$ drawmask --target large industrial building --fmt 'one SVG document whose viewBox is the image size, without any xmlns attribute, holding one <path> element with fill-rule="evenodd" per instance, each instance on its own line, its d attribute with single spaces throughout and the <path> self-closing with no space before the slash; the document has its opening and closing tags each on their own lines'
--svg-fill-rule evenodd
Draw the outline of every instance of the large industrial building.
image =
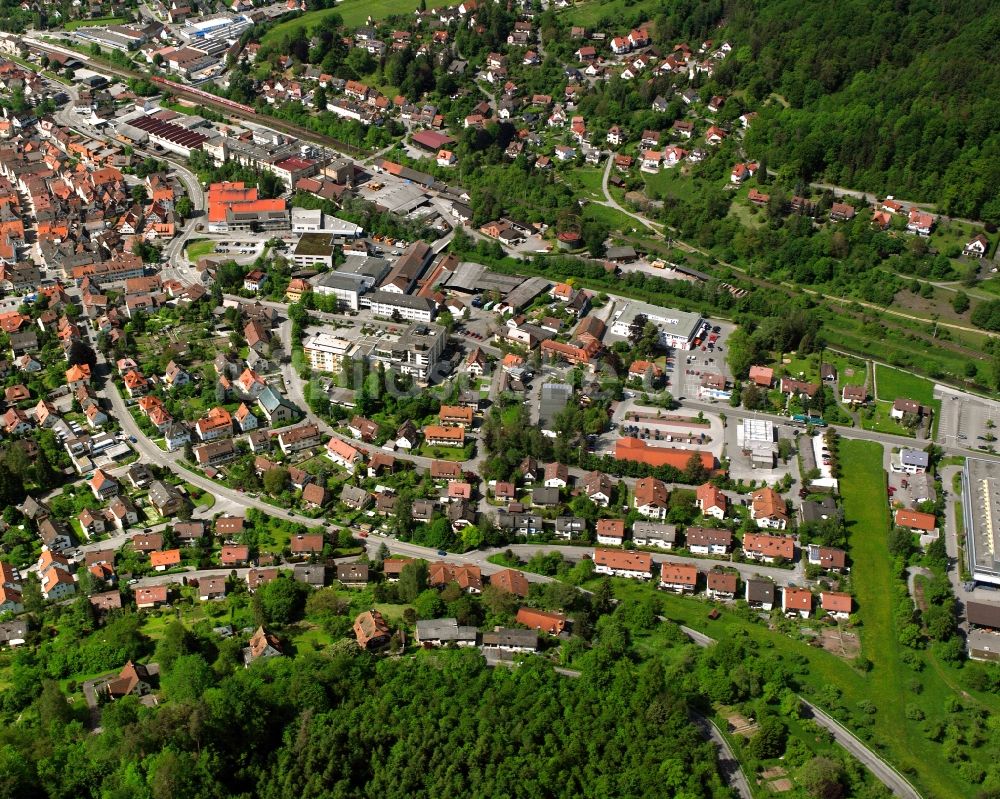
<svg viewBox="0 0 1000 799">
<path fill-rule="evenodd" d="M 627 301 L 620 311 L 615 312 L 609 333 L 625 338 L 629 337 L 632 327 L 636 320 L 653 323 L 659 329 L 661 346 L 684 350 L 691 349 L 706 323 L 700 314 L 664 308 L 641 302 Z"/>
<path fill-rule="evenodd" d="M 776 460 L 777 447 L 774 423 L 769 420 L 754 418 L 745 418 L 737 429 L 737 446 L 750 460 L 752 468 L 774 469 Z"/>
<path fill-rule="evenodd" d="M 963 498 L 966 533 L 966 552 L 969 570 L 974 580 L 978 582 L 1000 585 L 1000 463 L 974 458 L 967 458 L 963 472 Z"/>
</svg>

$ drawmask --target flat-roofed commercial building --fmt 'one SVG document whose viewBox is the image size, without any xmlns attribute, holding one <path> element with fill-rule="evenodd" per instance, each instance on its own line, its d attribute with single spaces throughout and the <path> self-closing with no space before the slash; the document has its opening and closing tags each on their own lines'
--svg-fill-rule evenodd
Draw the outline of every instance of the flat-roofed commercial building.
<svg viewBox="0 0 1000 799">
<path fill-rule="evenodd" d="M 737 429 L 737 445 L 750 460 L 752 468 L 774 469 L 777 453 L 777 447 L 774 423 L 769 420 L 754 418 L 746 418 Z"/>
<path fill-rule="evenodd" d="M 431 300 L 426 298 L 380 290 L 366 296 L 366 304 L 370 305 L 372 313 L 376 316 L 391 318 L 397 316 L 408 321 L 423 322 L 431 322 L 434 317 L 436 308 L 435 303 Z"/>
<path fill-rule="evenodd" d="M 293 263 L 301 267 L 333 267 L 335 247 L 334 238 L 331 234 L 319 232 L 308 232 L 302 234 L 292 254 Z"/>
<path fill-rule="evenodd" d="M 325 272 L 311 279 L 314 293 L 319 295 L 336 297 L 341 308 L 355 310 L 359 309 L 361 296 L 364 291 L 364 284 L 347 275 L 336 272 Z"/>
<path fill-rule="evenodd" d="M 963 490 L 962 494 L 966 532 L 966 550 L 969 571 L 975 581 L 1000 586 L 1000 463 L 976 458 L 967 458 L 963 472 Z"/>
<path fill-rule="evenodd" d="M 694 341 L 698 336 L 705 324 L 704 319 L 700 314 L 665 308 L 641 302 L 627 301 L 621 311 L 616 313 L 609 330 L 612 334 L 628 338 L 635 322 L 652 323 L 660 330 L 660 344 L 666 347 L 687 350 L 694 346 Z"/>
</svg>

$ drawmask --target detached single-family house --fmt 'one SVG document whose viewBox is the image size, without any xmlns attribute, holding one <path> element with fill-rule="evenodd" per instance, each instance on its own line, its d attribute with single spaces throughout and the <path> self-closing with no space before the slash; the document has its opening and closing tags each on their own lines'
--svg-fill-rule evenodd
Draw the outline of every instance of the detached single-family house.
<svg viewBox="0 0 1000 799">
<path fill-rule="evenodd" d="M 802 618 L 809 618 L 812 612 L 813 600 L 813 594 L 809 589 L 790 586 L 785 586 L 782 591 L 782 610 L 787 615 L 798 615 Z"/>
<path fill-rule="evenodd" d="M 647 553 L 597 548 L 594 554 L 595 572 L 599 574 L 645 580 L 652 579 L 652 557 Z"/>
<path fill-rule="evenodd" d="M 722 491 L 710 483 L 705 483 L 696 490 L 696 506 L 703 515 L 712 517 L 720 520 L 725 518 L 728 506 L 728 499 Z"/>
<path fill-rule="evenodd" d="M 659 588 L 677 593 L 692 593 L 696 590 L 698 578 L 698 571 L 695 566 L 686 564 L 664 561 L 660 567 L 660 575 Z"/>
<path fill-rule="evenodd" d="M 744 556 L 748 559 L 771 563 L 781 560 L 790 562 L 794 559 L 795 545 L 794 538 L 787 536 L 775 536 L 748 532 L 744 535 L 743 546 Z"/>
<path fill-rule="evenodd" d="M 732 545 L 733 535 L 730 531 L 721 529 L 711 529 L 699 527 L 691 527 L 686 530 L 685 535 L 687 548 L 692 554 L 701 555 L 727 555 Z"/>
<path fill-rule="evenodd" d="M 735 599 L 738 589 L 739 577 L 737 573 L 723 571 L 717 568 L 708 572 L 706 583 L 706 593 L 709 598 L 724 601 L 731 601 Z"/>
<path fill-rule="evenodd" d="M 745 594 L 745 599 L 751 608 L 760 609 L 768 611 L 773 609 L 775 602 L 775 584 L 769 580 L 752 578 L 746 581 Z"/>
<path fill-rule="evenodd" d="M 751 518 L 761 527 L 772 529 L 783 530 L 788 527 L 789 520 L 785 502 L 777 491 L 769 487 L 764 487 L 753 492 L 751 503 Z"/>
<path fill-rule="evenodd" d="M 652 477 L 647 477 L 638 480 L 635 487 L 633 505 L 640 514 L 649 519 L 664 520 L 667 514 L 669 494 L 666 484 L 662 481 Z"/>
</svg>

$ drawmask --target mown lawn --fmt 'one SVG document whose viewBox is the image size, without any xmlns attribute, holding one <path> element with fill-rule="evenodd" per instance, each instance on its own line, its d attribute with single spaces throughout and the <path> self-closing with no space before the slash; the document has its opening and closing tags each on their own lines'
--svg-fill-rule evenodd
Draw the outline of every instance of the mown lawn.
<svg viewBox="0 0 1000 799">
<path fill-rule="evenodd" d="M 125 18 L 114 16 L 110 16 L 101 18 L 70 20 L 63 25 L 65 30 L 72 31 L 84 27 L 106 26 L 120 24 L 125 22 Z"/>
<path fill-rule="evenodd" d="M 365 23 L 369 15 L 374 19 L 380 19 L 399 14 L 409 14 L 419 7 L 421 0 L 345 0 L 334 7 L 308 12 L 297 18 L 277 25 L 264 36 L 262 42 L 265 46 L 276 41 L 280 41 L 285 35 L 293 35 L 300 29 L 311 29 L 329 16 L 338 15 L 342 18 L 345 26 L 352 29 Z M 450 4 L 445 0 L 428 0 L 427 7 L 433 8 Z"/>
<path fill-rule="evenodd" d="M 955 778 L 956 767 L 948 762 L 940 745 L 928 739 L 924 730 L 935 718 L 946 722 L 945 701 L 956 693 L 941 669 L 921 667 L 929 660 L 926 652 L 918 652 L 919 671 L 903 661 L 903 646 L 898 643 L 894 612 L 895 580 L 888 544 L 889 517 L 882 447 L 872 442 L 842 440 L 840 451 L 843 475 L 840 483 L 853 567 L 851 580 L 857 600 L 863 654 L 874 664 L 869 676 L 868 699 L 876 705 L 875 730 L 877 740 L 884 743 L 891 761 L 905 773 L 912 771 L 919 775 L 927 796 L 960 796 L 969 793 L 968 788 Z M 907 705 L 918 705 L 928 720 L 922 723 L 906 719 Z M 922 686 L 919 694 L 910 689 L 916 684 Z"/>
<path fill-rule="evenodd" d="M 936 434 L 941 412 L 941 401 L 933 396 L 934 381 L 910 373 L 877 364 L 875 366 L 876 388 L 879 398 L 891 402 L 895 399 L 901 397 L 915 400 L 933 409 L 932 424 L 932 433 Z"/>
<path fill-rule="evenodd" d="M 861 413 L 862 429 L 902 436 L 914 436 L 913 432 L 891 417 L 891 402 L 875 401 L 870 404 L 875 412 L 872 418 L 868 419 L 868 409 L 863 409 Z"/>
<path fill-rule="evenodd" d="M 891 402 L 900 397 L 915 400 L 926 405 L 932 405 L 935 401 L 933 395 L 933 382 L 927 379 L 911 373 L 876 364 L 876 383 L 878 399 L 887 400 Z"/>
<path fill-rule="evenodd" d="M 201 258 L 214 252 L 216 247 L 216 242 L 208 239 L 197 239 L 188 244 L 185 250 L 186 257 L 194 264 Z"/>
</svg>

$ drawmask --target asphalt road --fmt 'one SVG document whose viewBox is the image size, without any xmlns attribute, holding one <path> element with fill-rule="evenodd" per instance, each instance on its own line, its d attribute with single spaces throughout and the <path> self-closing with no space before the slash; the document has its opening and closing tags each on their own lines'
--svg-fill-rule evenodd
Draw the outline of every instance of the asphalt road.
<svg viewBox="0 0 1000 799">
<path fill-rule="evenodd" d="M 739 795 L 743 799 L 753 799 L 753 794 L 748 781 L 740 763 L 725 737 L 712 721 L 698 714 L 693 714 L 693 720 L 696 726 L 702 731 L 703 735 L 716 744 L 719 750 L 719 770 L 725 780 Z"/>
<path fill-rule="evenodd" d="M 791 584 L 804 585 L 805 580 L 802 562 L 799 561 L 794 569 L 786 569 L 761 565 L 682 556 L 667 552 L 662 553 L 650 553 L 654 561 L 658 563 L 669 561 L 694 565 L 707 570 L 716 565 L 721 565 L 738 570 L 743 581 L 750 577 L 764 577 L 772 579 L 776 584 L 784 586 Z M 588 547 L 550 544 L 515 544 L 508 547 L 468 554 L 479 554 L 484 561 L 489 556 L 509 549 L 520 557 L 527 559 L 539 552 L 559 552 L 571 560 L 579 560 L 585 555 L 592 555 L 595 547 Z"/>
<path fill-rule="evenodd" d="M 180 464 L 181 452 L 169 453 L 161 449 L 145 435 L 134 420 L 114 382 L 109 378 L 106 382 L 103 391 L 110 401 L 115 415 L 126 434 L 134 436 L 136 440 L 134 447 L 142 457 L 143 461 L 166 467 L 180 476 L 187 482 L 203 490 L 243 507 L 254 507 L 268 515 L 278 517 L 310 527 L 319 527 L 325 524 L 324 519 L 312 519 L 292 513 L 236 491 L 185 468 Z"/>
<path fill-rule="evenodd" d="M 823 711 L 800 696 L 807 715 L 812 717 L 818 724 L 828 730 L 840 745 L 862 763 L 896 796 L 908 799 L 922 799 L 921 795 L 904 776 L 870 749 L 846 728 Z"/>
<path fill-rule="evenodd" d="M 906 799 L 923 799 L 905 777 L 862 742 L 840 723 L 820 709 L 800 696 L 806 715 L 830 732 L 838 743 L 864 765 L 896 796 Z M 703 634 L 685 627 L 680 627 L 698 646 L 705 647 L 714 644 L 715 640 Z"/>
</svg>

